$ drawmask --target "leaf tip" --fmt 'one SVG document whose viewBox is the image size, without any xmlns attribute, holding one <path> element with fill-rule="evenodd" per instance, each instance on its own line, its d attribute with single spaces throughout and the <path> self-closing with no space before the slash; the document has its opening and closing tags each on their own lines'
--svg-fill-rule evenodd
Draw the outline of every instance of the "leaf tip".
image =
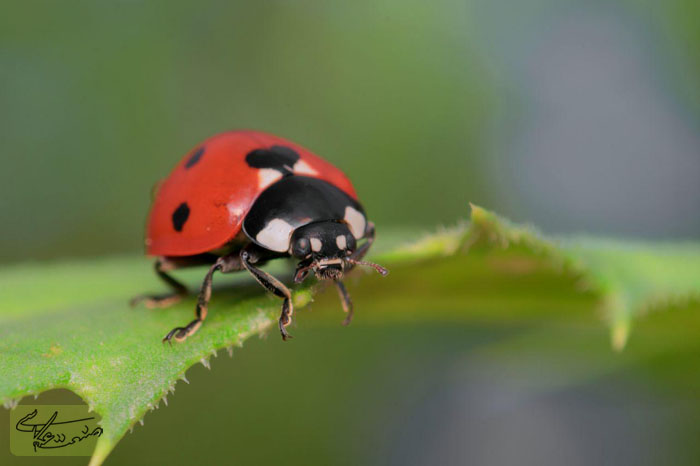
<svg viewBox="0 0 700 466">
<path fill-rule="evenodd" d="M 493 215 L 487 210 L 469 201 L 469 205 L 471 210 L 470 218 L 473 223 L 483 224 L 489 221 Z"/>
</svg>

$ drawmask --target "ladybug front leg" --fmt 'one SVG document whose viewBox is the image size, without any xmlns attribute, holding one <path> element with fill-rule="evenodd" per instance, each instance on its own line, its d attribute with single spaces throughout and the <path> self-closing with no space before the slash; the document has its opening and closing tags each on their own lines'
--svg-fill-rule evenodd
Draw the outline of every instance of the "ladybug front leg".
<svg viewBox="0 0 700 466">
<path fill-rule="evenodd" d="M 172 330 L 161 341 L 170 343 L 173 338 L 178 342 L 181 342 L 196 332 L 202 324 L 207 315 L 208 307 L 211 295 L 213 276 L 216 271 L 226 273 L 243 269 L 238 255 L 222 256 L 211 266 L 204 279 L 199 293 L 195 313 L 195 319 L 183 327 L 177 327 Z"/>
<path fill-rule="evenodd" d="M 341 300 L 341 304 L 344 311 L 347 315 L 342 324 L 345 326 L 349 325 L 352 320 L 354 310 L 352 301 L 344 285 L 341 281 L 335 281 L 336 286 Z"/>
<path fill-rule="evenodd" d="M 345 326 L 349 325 L 353 317 L 354 309 L 352 301 L 344 285 L 341 281 L 336 281 L 335 283 L 338 290 L 342 306 L 347 315 L 342 324 Z M 365 236 L 366 240 L 364 244 L 353 253 L 350 257 L 351 259 L 359 261 L 366 255 L 374 241 L 375 237 L 375 230 L 373 222 L 368 222 Z M 347 269 L 348 273 L 353 267 L 351 264 Z"/>
<path fill-rule="evenodd" d="M 166 273 L 183 266 L 176 262 L 163 257 L 156 259 L 155 268 L 156 275 L 172 288 L 172 292 L 159 295 L 140 295 L 135 297 L 130 300 L 131 307 L 143 302 L 148 309 L 167 307 L 177 303 L 189 293 L 187 287 Z"/>
<path fill-rule="evenodd" d="M 275 295 L 284 299 L 281 314 L 279 320 L 279 328 L 283 341 L 293 337 L 286 332 L 286 327 L 292 323 L 293 306 L 291 298 L 291 293 L 286 286 L 272 275 L 259 269 L 253 265 L 258 259 L 254 252 L 244 249 L 240 252 L 241 264 L 249 271 L 260 284 Z"/>
<path fill-rule="evenodd" d="M 356 260 L 360 260 L 366 255 L 375 239 L 375 228 L 373 222 L 368 222 L 367 229 L 365 234 L 366 242 L 359 248 L 349 257 Z"/>
</svg>

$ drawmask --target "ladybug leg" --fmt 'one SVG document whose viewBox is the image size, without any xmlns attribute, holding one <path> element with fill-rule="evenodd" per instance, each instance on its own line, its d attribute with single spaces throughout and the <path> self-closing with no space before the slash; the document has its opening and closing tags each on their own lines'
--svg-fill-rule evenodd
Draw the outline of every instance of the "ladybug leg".
<svg viewBox="0 0 700 466">
<path fill-rule="evenodd" d="M 239 257 L 235 255 L 221 257 L 211 266 L 204 279 L 198 296 L 194 319 L 184 327 L 177 327 L 172 330 L 161 341 L 170 343 L 173 338 L 178 342 L 184 341 L 187 337 L 192 335 L 199 329 L 207 315 L 208 310 L 208 306 L 211 296 L 213 276 L 216 271 L 226 273 L 243 269 L 242 268 Z"/>
<path fill-rule="evenodd" d="M 172 292 L 159 295 L 140 295 L 135 297 L 130 300 L 130 304 L 132 307 L 143 302 L 148 309 L 167 307 L 177 303 L 188 294 L 188 288 L 168 274 L 167 272 L 178 268 L 184 266 L 166 258 L 161 257 L 156 260 L 155 265 L 155 271 L 158 276 L 162 280 L 172 288 Z"/>
<path fill-rule="evenodd" d="M 375 239 L 375 228 L 373 222 L 368 222 L 367 231 L 365 235 L 367 241 L 351 255 L 351 259 L 360 260 L 366 255 Z"/>
<path fill-rule="evenodd" d="M 351 299 L 344 285 L 341 281 L 335 281 L 335 284 L 339 293 L 340 298 L 343 309 L 347 314 L 347 315 L 342 324 L 345 326 L 349 325 L 352 320 L 353 314 L 353 304 Z"/>
<path fill-rule="evenodd" d="M 283 341 L 293 337 L 286 331 L 286 327 L 292 322 L 293 307 L 291 297 L 291 293 L 285 285 L 273 276 L 268 273 L 261 270 L 254 266 L 253 263 L 257 262 L 257 257 L 250 251 L 243 249 L 240 254 L 241 263 L 253 276 L 259 283 L 269 291 L 279 297 L 284 299 L 281 314 L 279 320 L 279 328 Z"/>
<path fill-rule="evenodd" d="M 336 281 L 335 283 L 339 293 L 343 309 L 347 314 L 342 324 L 345 326 L 349 325 L 353 317 L 354 309 L 352 301 L 344 285 L 341 281 Z M 375 228 L 373 223 L 369 222 L 367 226 L 367 230 L 365 235 L 366 239 L 365 243 L 350 256 L 352 260 L 361 260 L 366 255 L 375 239 Z M 350 265 L 347 270 L 349 272 L 354 267 Z"/>
</svg>

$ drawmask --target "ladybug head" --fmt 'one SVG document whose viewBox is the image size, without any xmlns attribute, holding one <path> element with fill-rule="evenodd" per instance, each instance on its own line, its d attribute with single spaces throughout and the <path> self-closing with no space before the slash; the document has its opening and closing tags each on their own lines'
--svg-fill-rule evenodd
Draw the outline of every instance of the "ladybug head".
<svg viewBox="0 0 700 466">
<path fill-rule="evenodd" d="M 342 280 L 345 271 L 354 265 L 368 265 L 372 266 L 381 273 L 385 274 L 385 270 L 375 264 L 356 260 L 352 256 L 357 248 L 356 240 L 346 223 L 335 221 L 326 221 L 308 224 L 297 229 L 292 236 L 290 252 L 294 258 L 301 259 L 295 274 L 295 282 L 301 283 L 312 269 L 318 279 L 329 280 Z"/>
</svg>

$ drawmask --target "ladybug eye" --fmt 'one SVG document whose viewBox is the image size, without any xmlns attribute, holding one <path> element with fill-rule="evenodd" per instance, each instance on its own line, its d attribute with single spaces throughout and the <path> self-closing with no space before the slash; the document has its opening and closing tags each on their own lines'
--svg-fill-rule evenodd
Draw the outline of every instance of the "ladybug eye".
<svg viewBox="0 0 700 466">
<path fill-rule="evenodd" d="M 355 251 L 356 247 L 356 241 L 353 235 L 347 235 L 346 238 L 346 248 L 349 253 Z"/>
<path fill-rule="evenodd" d="M 292 250 L 292 255 L 296 257 L 304 257 L 309 254 L 310 250 L 310 243 L 308 239 L 304 237 L 298 239 L 294 244 Z"/>
</svg>

